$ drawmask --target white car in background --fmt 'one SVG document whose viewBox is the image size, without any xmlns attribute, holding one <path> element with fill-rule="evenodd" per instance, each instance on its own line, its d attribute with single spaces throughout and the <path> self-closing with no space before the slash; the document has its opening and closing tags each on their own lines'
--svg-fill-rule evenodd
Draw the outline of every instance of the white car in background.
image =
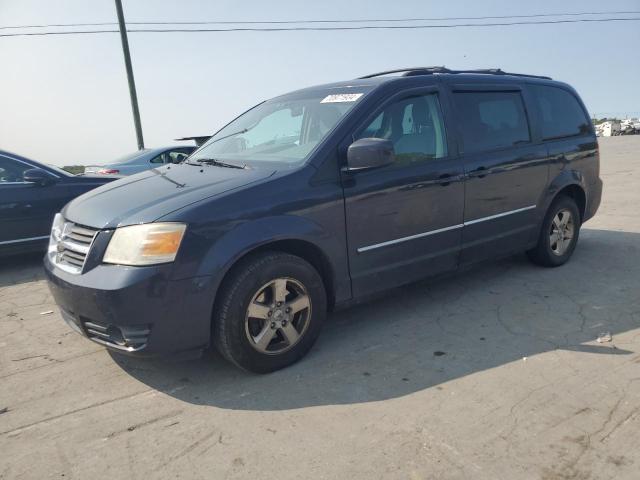
<svg viewBox="0 0 640 480">
<path fill-rule="evenodd" d="M 99 165 L 92 165 L 85 167 L 85 173 L 111 175 L 129 175 L 137 173 L 153 168 L 173 163 L 180 163 L 190 155 L 196 148 L 195 146 L 171 146 L 158 148 L 140 150 L 122 157 L 110 163 Z"/>
</svg>

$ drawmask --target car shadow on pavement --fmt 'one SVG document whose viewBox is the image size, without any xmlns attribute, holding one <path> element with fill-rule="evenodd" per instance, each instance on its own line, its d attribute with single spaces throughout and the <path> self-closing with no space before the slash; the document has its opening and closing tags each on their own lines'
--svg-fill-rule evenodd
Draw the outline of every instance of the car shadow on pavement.
<svg viewBox="0 0 640 480">
<path fill-rule="evenodd" d="M 28 253 L 11 256 L 0 256 L 0 288 L 10 286 L 12 286 L 44 279 L 43 260 L 44 252 L 37 252 L 33 253 Z"/>
<path fill-rule="evenodd" d="M 550 269 L 536 267 L 520 256 L 477 267 L 450 277 L 413 284 L 367 304 L 331 314 L 316 345 L 304 359 L 289 368 L 267 375 L 256 375 L 244 372 L 229 364 L 214 352 L 207 352 L 201 359 L 185 362 L 139 359 L 112 354 L 113 359 L 134 378 L 162 392 L 189 403 L 232 409 L 259 410 L 278 410 L 323 405 L 378 401 L 402 396 L 431 387 L 442 389 L 447 381 L 513 362 L 521 362 L 544 352 L 568 350 L 584 355 L 627 355 L 633 353 L 615 345 L 614 335 L 640 327 L 640 234 L 623 232 L 585 229 L 573 259 L 562 268 Z M 611 332 L 614 341 L 599 344 L 595 340 L 601 332 Z"/>
</svg>

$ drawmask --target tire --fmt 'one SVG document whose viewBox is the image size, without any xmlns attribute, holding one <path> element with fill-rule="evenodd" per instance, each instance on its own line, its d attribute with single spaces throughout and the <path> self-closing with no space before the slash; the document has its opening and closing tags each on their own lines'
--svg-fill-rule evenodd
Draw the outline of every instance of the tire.
<svg viewBox="0 0 640 480">
<path fill-rule="evenodd" d="M 325 288 L 321 277 L 314 267 L 300 257 L 280 252 L 265 252 L 243 259 L 232 270 L 224 282 L 214 309 L 213 326 L 213 343 L 225 358 L 244 370 L 256 373 L 266 373 L 275 371 L 295 363 L 309 351 L 319 334 L 326 315 L 327 303 Z"/>
<path fill-rule="evenodd" d="M 529 259 L 536 264 L 547 267 L 557 267 L 562 265 L 568 261 L 573 253 L 578 241 L 581 224 L 581 217 L 576 203 L 571 197 L 564 195 L 560 195 L 553 201 L 546 214 L 541 229 L 536 247 L 527 252 Z M 564 230 L 561 237 L 553 233 L 559 231 L 558 227 L 558 223 L 562 224 L 567 217 L 565 215 L 567 211 L 570 216 L 567 220 L 567 225 L 572 222 L 572 231 L 569 235 L 568 230 Z M 554 238 L 560 241 L 554 242 Z"/>
</svg>

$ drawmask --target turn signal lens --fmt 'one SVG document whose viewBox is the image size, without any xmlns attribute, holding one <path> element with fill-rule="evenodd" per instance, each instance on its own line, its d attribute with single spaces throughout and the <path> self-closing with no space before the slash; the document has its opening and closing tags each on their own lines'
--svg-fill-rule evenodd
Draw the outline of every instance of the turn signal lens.
<svg viewBox="0 0 640 480">
<path fill-rule="evenodd" d="M 174 262 L 187 226 L 180 223 L 154 223 L 117 228 L 110 241 L 102 261 L 106 263 L 137 266 Z"/>
<path fill-rule="evenodd" d="M 142 255 L 145 256 L 175 255 L 180 245 L 184 230 L 183 229 L 176 231 L 150 231 L 146 240 L 142 248 Z"/>
</svg>

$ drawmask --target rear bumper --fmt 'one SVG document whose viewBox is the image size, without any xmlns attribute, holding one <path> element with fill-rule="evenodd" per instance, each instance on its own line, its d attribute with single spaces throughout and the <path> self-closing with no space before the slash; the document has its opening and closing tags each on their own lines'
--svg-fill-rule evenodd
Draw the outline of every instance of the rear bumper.
<svg viewBox="0 0 640 480">
<path fill-rule="evenodd" d="M 128 267 L 112 265 L 100 265 L 81 275 L 72 274 L 62 271 L 45 258 L 45 271 L 52 294 L 65 320 L 72 328 L 88 338 L 114 351 L 137 356 L 154 356 L 207 348 L 209 344 L 213 300 L 210 277 L 201 277 L 179 280 L 170 280 L 171 265 L 144 267 Z"/>
</svg>

